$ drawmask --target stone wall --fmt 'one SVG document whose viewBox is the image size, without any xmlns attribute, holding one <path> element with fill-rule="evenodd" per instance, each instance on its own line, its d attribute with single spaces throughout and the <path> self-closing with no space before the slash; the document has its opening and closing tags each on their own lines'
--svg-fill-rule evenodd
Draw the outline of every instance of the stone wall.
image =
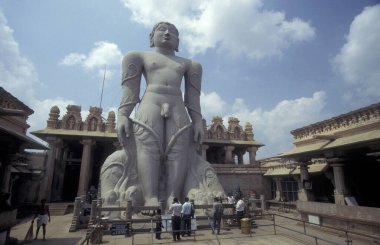
<svg viewBox="0 0 380 245">
<path fill-rule="evenodd" d="M 310 202 L 301 201 L 297 201 L 297 209 L 301 214 L 303 220 L 308 221 L 308 215 L 314 215 L 320 217 L 320 225 L 330 226 L 338 228 L 358 231 L 362 231 L 376 234 L 380 234 L 380 208 L 376 208 L 359 206 L 350 206 L 326 203 Z"/>
<path fill-rule="evenodd" d="M 260 195 L 265 195 L 266 199 L 270 197 L 270 188 L 271 186 L 270 179 L 266 178 L 262 175 L 261 171 L 249 165 L 238 165 L 216 164 L 212 165 L 216 172 L 219 180 L 224 189 L 226 194 L 234 192 L 239 186 L 244 195 L 250 195 L 254 194 L 258 199 Z"/>
</svg>

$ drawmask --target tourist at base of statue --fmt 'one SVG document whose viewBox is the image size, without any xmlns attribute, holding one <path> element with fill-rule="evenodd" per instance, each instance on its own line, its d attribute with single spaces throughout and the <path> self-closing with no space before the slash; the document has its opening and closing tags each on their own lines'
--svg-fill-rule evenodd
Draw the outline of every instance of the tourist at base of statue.
<svg viewBox="0 0 380 245">
<path fill-rule="evenodd" d="M 182 212 L 181 210 L 182 215 L 183 227 L 182 235 L 183 237 L 186 233 L 189 237 L 191 234 L 191 223 L 192 209 L 192 205 L 190 202 L 188 197 L 185 197 L 185 201 L 183 205 L 182 206 Z"/>
<path fill-rule="evenodd" d="M 155 230 L 156 234 L 155 235 L 156 239 L 161 239 L 161 234 L 162 228 L 164 228 L 163 224 L 162 223 L 161 209 L 159 209 L 158 208 L 157 213 L 154 218 L 156 225 Z"/>
<path fill-rule="evenodd" d="M 239 229 L 241 229 L 241 219 L 243 218 L 245 210 L 245 204 L 243 200 L 239 197 L 237 202 L 236 204 L 236 208 L 237 220 Z"/>
<path fill-rule="evenodd" d="M 214 199 L 212 215 L 213 215 L 213 221 L 212 230 L 213 228 L 212 234 L 213 232 L 213 235 L 216 230 L 217 234 L 220 234 L 221 220 L 223 215 L 223 211 L 224 209 L 222 204 L 219 199 L 220 198 L 215 197 Z"/>
<path fill-rule="evenodd" d="M 180 240 L 181 240 L 180 236 L 181 222 L 181 216 L 182 206 L 180 202 L 179 203 L 178 198 L 174 197 L 176 198 L 173 198 L 173 202 L 169 209 L 169 213 L 173 214 L 172 215 L 172 221 L 173 241 Z"/>
</svg>

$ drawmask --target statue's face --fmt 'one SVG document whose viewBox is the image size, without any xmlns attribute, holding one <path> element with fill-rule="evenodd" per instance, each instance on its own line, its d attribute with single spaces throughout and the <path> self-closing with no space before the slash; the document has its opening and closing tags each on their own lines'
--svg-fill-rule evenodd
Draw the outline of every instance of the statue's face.
<svg viewBox="0 0 380 245">
<path fill-rule="evenodd" d="M 177 48 L 178 44 L 179 41 L 178 36 L 176 29 L 172 26 L 165 24 L 160 24 L 156 29 L 154 33 L 153 39 L 154 45 L 155 47 L 159 47 L 171 49 L 175 50 Z"/>
</svg>

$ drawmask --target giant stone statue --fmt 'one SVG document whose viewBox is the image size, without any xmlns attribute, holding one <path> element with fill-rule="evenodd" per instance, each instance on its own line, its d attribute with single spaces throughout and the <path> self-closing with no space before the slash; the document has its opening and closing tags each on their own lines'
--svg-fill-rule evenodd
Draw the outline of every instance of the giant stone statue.
<svg viewBox="0 0 380 245">
<path fill-rule="evenodd" d="M 175 197 L 182 199 L 186 196 L 198 203 L 203 204 L 212 203 L 212 196 L 224 196 L 224 191 L 218 180 L 213 168 L 197 154 L 197 150 L 202 142 L 203 136 L 203 129 L 200 100 L 202 69 L 201 65 L 195 61 L 176 56 L 174 52 L 178 51 L 179 39 L 179 32 L 173 24 L 161 22 L 155 25 L 150 35 L 150 45 L 155 48 L 153 52 L 130 52 L 123 58 L 122 67 L 122 93 L 120 105 L 118 110 L 117 127 L 118 138 L 123 146 L 123 150 L 117 151 L 110 155 L 103 164 L 100 177 L 102 199 L 105 206 L 124 206 L 128 200 L 132 200 L 133 205 L 157 206 L 160 200 L 169 203 Z M 139 99 L 142 74 L 146 81 L 146 89 L 143 97 Z M 181 91 L 181 82 L 184 77 L 184 100 Z M 135 119 L 131 119 L 131 114 L 137 104 Z"/>
</svg>

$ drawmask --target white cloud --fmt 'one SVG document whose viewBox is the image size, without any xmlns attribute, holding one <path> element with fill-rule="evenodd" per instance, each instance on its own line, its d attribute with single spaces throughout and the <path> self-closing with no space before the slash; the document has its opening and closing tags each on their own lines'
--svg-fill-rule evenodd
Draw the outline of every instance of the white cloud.
<svg viewBox="0 0 380 245">
<path fill-rule="evenodd" d="M 263 9 L 263 2 L 260 0 L 249 0 L 241 1 L 219 0 L 201 1 L 203 0 L 174 0 L 164 3 L 152 0 L 122 0 L 124 4 L 132 13 L 132 19 L 136 22 L 142 24 L 147 27 L 151 27 L 157 22 L 164 20 L 171 22 L 180 28 L 180 38 L 191 54 L 203 53 L 208 49 L 216 47 L 218 51 L 234 56 L 239 55 L 245 55 L 250 58 L 255 59 L 259 59 L 274 56 L 281 56 L 284 50 L 290 45 L 296 42 L 311 40 L 315 35 L 314 28 L 308 23 L 298 18 L 291 20 L 286 20 L 283 12 L 268 11 Z"/>
<path fill-rule="evenodd" d="M 70 53 L 70 54 L 66 56 L 61 60 L 60 64 L 63 65 L 71 66 L 73 65 L 82 64 L 86 59 L 87 58 L 86 55 L 77 53 Z"/>
<path fill-rule="evenodd" d="M 355 90 L 346 94 L 351 94 L 351 96 L 344 96 L 347 98 L 351 98 L 355 95 L 361 99 L 369 97 L 380 98 L 380 51 L 379 47 L 380 39 L 380 25 L 378 24 L 380 21 L 380 4 L 371 7 L 367 7 L 357 16 L 355 18 L 351 24 L 349 32 L 346 39 L 346 42 L 341 49 L 339 54 L 333 59 L 333 64 L 342 76 L 345 82 Z"/>
<path fill-rule="evenodd" d="M 87 54 L 75 53 L 71 53 L 65 56 L 59 63 L 60 65 L 71 66 L 79 65 L 86 71 L 96 71 L 97 76 L 102 78 L 104 74 L 105 65 L 107 70 L 106 74 L 109 79 L 115 72 L 115 69 L 119 68 L 122 58 L 122 54 L 117 45 L 106 41 L 101 41 L 94 44 L 95 47 Z"/>
<path fill-rule="evenodd" d="M 13 31 L 8 25 L 6 18 L 0 10 L 0 80 L 0 86 L 4 87 L 8 91 L 21 100 L 24 100 L 26 104 L 34 96 L 34 92 L 33 88 L 38 82 L 38 77 L 33 64 L 25 57 L 20 52 L 18 43 L 15 40 L 13 36 Z"/>
<path fill-rule="evenodd" d="M 210 118 L 213 116 L 221 114 L 225 108 L 225 104 L 226 104 L 219 95 L 215 92 L 211 92 L 207 94 L 203 92 L 201 92 L 200 102 L 201 104 L 202 114 L 204 118 Z"/>
<path fill-rule="evenodd" d="M 243 127 L 247 121 L 253 124 L 255 139 L 266 145 L 258 151 L 258 158 L 273 156 L 283 152 L 292 148 L 292 138 L 290 131 L 295 129 L 323 119 L 322 110 L 326 104 L 326 95 L 324 91 L 315 92 L 311 98 L 304 97 L 291 100 L 284 100 L 279 103 L 271 110 L 265 111 L 261 108 L 251 109 L 245 104 L 244 100 L 240 99 L 236 99 L 234 104 L 232 107 L 232 113 L 224 117 L 225 122 L 229 116 L 238 117 Z"/>
</svg>

